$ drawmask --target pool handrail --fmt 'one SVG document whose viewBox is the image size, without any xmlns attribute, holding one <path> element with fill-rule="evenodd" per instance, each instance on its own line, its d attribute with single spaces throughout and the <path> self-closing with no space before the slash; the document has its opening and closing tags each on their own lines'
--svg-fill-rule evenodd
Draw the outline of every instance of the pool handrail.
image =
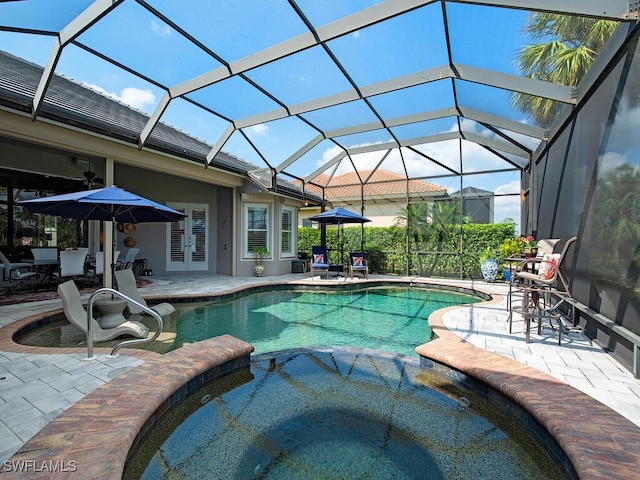
<svg viewBox="0 0 640 480">
<path fill-rule="evenodd" d="M 122 341 L 114 347 L 108 357 L 111 358 L 117 356 L 118 350 L 124 346 L 138 344 L 149 343 L 155 340 L 161 334 L 163 327 L 163 320 L 159 313 L 129 297 L 119 291 L 112 288 L 103 287 L 97 290 L 89 297 L 87 308 L 87 360 L 91 360 L 95 358 L 93 355 L 93 306 L 96 298 L 102 295 L 107 294 L 115 295 L 129 303 L 133 304 L 141 309 L 146 313 L 154 317 L 158 324 L 157 330 L 153 336 L 146 338 L 140 338 Z"/>
</svg>

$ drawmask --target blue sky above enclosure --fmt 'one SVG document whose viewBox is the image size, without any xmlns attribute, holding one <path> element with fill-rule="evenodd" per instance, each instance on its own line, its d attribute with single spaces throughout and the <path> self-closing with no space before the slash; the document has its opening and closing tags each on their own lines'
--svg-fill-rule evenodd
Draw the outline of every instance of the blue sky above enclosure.
<svg viewBox="0 0 640 480">
<path fill-rule="evenodd" d="M 64 1 L 30 0 L 0 3 L 0 48 L 43 67 L 47 64 L 58 33 L 63 47 L 54 71 L 142 111 L 152 119 L 140 136 L 143 144 L 156 121 L 167 123 L 262 168 L 267 166 L 302 179 L 326 166 L 330 170 L 383 168 L 445 185 L 444 175 L 470 175 L 456 184 L 515 194 L 513 208 L 518 209 L 520 187 L 513 183 L 544 135 L 523 114 L 512 109 L 513 90 L 546 92 L 543 86 L 524 80 L 514 66 L 518 50 L 533 41 L 522 32 L 529 15 L 524 1 L 502 2 L 503 8 L 483 2 L 396 0 L 294 0 L 182 0 Z M 588 15 L 582 2 L 570 1 L 555 7 Z M 571 103 L 569 89 L 549 92 Z M 620 9 L 621 0 L 613 0 L 613 10 Z M 388 151 L 385 162 L 379 160 Z"/>
</svg>

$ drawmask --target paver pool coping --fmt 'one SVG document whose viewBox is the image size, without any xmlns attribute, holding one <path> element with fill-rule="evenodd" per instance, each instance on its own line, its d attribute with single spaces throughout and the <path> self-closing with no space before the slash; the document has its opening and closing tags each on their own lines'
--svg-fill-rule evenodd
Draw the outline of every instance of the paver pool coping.
<svg viewBox="0 0 640 480">
<path fill-rule="evenodd" d="M 640 428 L 613 410 L 580 391 L 545 373 L 506 357 L 483 350 L 468 343 L 447 329 L 443 322 L 443 316 L 448 312 L 462 307 L 448 307 L 433 313 L 429 318 L 431 329 L 439 338 L 415 348 L 418 354 L 476 379 L 492 388 L 524 408 L 532 416 L 553 436 L 571 462 L 580 479 L 589 480 L 626 480 L 637 477 L 640 470 Z M 501 300 L 496 298 L 489 303 L 496 303 Z"/>
<path fill-rule="evenodd" d="M 156 354 L 148 355 L 143 364 L 122 374 L 94 391 L 68 409 L 47 425 L 23 446 L 4 465 L 4 469 L 12 474 L 10 478 L 40 478 L 61 479 L 76 478 L 86 480 L 98 479 L 109 480 L 121 479 L 129 452 L 149 419 L 170 408 L 172 395 L 194 380 L 203 381 L 208 377 L 216 378 L 222 373 L 219 369 L 226 369 L 230 372 L 249 365 L 250 353 L 254 350 L 251 345 L 228 335 L 224 335 L 185 346 L 163 355 Z"/>
<path fill-rule="evenodd" d="M 144 358 L 145 363 L 117 377 L 79 401 L 42 429 L 11 458 L 8 462 L 30 462 L 30 471 L 12 471 L 12 478 L 53 478 L 112 479 L 121 478 L 129 451 L 147 420 L 179 389 L 189 381 L 223 364 L 249 355 L 253 347 L 228 335 L 188 345 L 163 355 L 141 350 L 127 350 L 126 354 Z M 468 307 L 457 306 L 440 310 L 431 315 L 428 323 L 439 338 L 416 348 L 418 354 L 475 378 L 493 388 L 523 407 L 549 431 L 567 455 L 581 479 L 633 479 L 640 470 L 640 428 L 614 411 L 583 393 L 546 374 L 513 360 L 478 348 L 466 342 L 448 330 L 442 322 L 443 315 L 450 310 Z M 11 351 L 30 353 L 78 353 L 87 349 L 46 349 L 13 344 Z M 12 334 L 21 324 L 36 320 L 41 314 L 0 329 L 0 344 L 3 351 L 12 341 Z M 53 466 L 66 471 L 46 470 Z M 109 350 L 96 350 L 104 355 Z"/>
</svg>

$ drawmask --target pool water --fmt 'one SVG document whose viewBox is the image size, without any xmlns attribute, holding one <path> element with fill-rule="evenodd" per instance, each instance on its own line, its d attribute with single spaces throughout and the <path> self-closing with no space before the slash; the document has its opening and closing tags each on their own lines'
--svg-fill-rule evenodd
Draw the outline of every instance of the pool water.
<svg viewBox="0 0 640 480">
<path fill-rule="evenodd" d="M 254 357 L 251 367 L 219 380 L 192 394 L 176 405 L 152 427 L 128 461 L 123 478 L 162 479 L 180 478 L 185 479 L 401 479 L 558 479 L 563 477 L 557 466 L 536 442 L 495 407 L 472 393 L 433 382 L 412 358 L 367 350 L 343 348 L 296 350 Z"/>
<path fill-rule="evenodd" d="M 228 334 L 252 344 L 256 354 L 299 347 L 342 346 L 369 348 L 409 355 L 415 355 L 415 347 L 429 341 L 433 337 L 427 319 L 433 311 L 450 306 L 478 302 L 480 297 L 456 292 L 429 288 L 397 286 L 379 286 L 350 290 L 286 289 L 278 288 L 250 293 L 229 299 L 186 304 L 176 303 L 177 312 L 163 319 L 164 330 L 156 341 L 138 346 L 162 353 L 176 349 L 187 343 L 192 343 L 224 334 Z M 84 337 L 64 319 L 26 333 L 16 340 L 21 344 L 41 346 L 77 346 Z M 142 321 L 153 331 L 156 327 L 154 318 L 146 316 Z M 111 347 L 123 340 L 118 339 L 97 345 Z"/>
<path fill-rule="evenodd" d="M 252 294 L 229 301 L 180 307 L 180 314 L 175 326 L 175 348 L 187 342 L 194 342 L 224 334 L 228 334 L 253 344 L 256 354 L 292 348 L 319 346 L 348 346 L 369 348 L 405 354 L 414 354 L 415 347 L 429 341 L 432 335 L 428 322 L 429 315 L 435 310 L 450 306 L 479 301 L 478 297 L 452 292 L 420 288 L 398 287 L 374 287 L 353 291 L 340 290 L 306 291 L 277 290 Z"/>
</svg>

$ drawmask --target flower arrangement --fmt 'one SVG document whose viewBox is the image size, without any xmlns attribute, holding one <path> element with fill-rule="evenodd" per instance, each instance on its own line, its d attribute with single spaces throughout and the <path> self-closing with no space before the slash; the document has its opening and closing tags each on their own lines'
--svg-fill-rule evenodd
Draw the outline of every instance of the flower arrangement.
<svg viewBox="0 0 640 480">
<path fill-rule="evenodd" d="M 520 241 L 523 246 L 523 252 L 525 257 L 533 257 L 537 255 L 537 242 L 532 235 L 527 236 L 520 237 Z"/>
<path fill-rule="evenodd" d="M 524 236 L 520 237 L 520 243 L 521 241 L 523 247 L 526 248 L 530 248 L 537 247 L 537 242 L 534 238 L 534 237 L 530 235 L 528 236 Z"/>
</svg>

